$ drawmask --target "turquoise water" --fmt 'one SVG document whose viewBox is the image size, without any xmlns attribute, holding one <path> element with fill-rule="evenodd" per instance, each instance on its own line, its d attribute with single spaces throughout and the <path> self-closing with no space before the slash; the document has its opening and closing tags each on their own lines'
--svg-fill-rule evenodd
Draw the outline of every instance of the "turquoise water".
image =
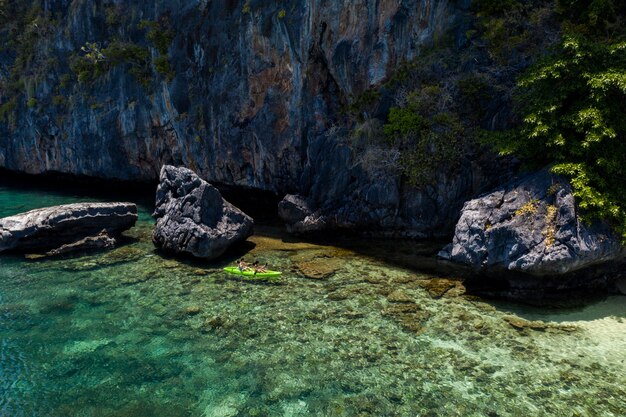
<svg viewBox="0 0 626 417">
<path fill-rule="evenodd" d="M 284 280 L 278 285 L 232 279 L 221 272 L 222 265 L 165 258 L 152 247 L 150 208 L 141 205 L 139 225 L 127 233 L 133 240 L 123 247 L 103 253 L 48 260 L 29 260 L 21 256 L 0 256 L 0 416 L 496 416 L 622 416 L 626 414 L 626 305 L 624 297 L 611 297 L 575 310 L 556 311 L 493 303 L 464 295 L 460 282 L 430 276 L 388 260 L 399 254 L 420 253 L 420 246 L 393 242 L 377 248 L 377 258 L 363 251 L 284 239 L 279 228 L 264 226 L 243 250 L 284 272 Z M 61 194 L 47 190 L 0 188 L 0 217 L 40 206 L 95 199 L 84 195 Z M 545 321 L 523 329 L 509 324 L 518 318 Z"/>
</svg>

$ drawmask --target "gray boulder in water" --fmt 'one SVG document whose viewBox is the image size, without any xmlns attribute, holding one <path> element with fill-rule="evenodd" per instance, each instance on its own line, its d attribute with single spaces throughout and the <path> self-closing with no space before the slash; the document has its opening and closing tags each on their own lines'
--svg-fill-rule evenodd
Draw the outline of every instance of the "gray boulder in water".
<svg viewBox="0 0 626 417">
<path fill-rule="evenodd" d="M 278 206 L 278 215 L 286 224 L 292 224 L 304 220 L 305 218 L 313 213 L 312 205 L 310 201 L 304 197 L 297 195 L 288 194 L 281 201 Z"/>
<path fill-rule="evenodd" d="M 32 251 L 54 249 L 70 244 L 76 250 L 84 248 L 78 242 L 88 237 L 105 234 L 109 236 L 115 236 L 132 227 L 137 219 L 137 208 L 135 204 L 129 203 L 77 203 L 43 208 L 0 219 L 0 252 L 5 250 Z"/>
<path fill-rule="evenodd" d="M 514 271 L 536 276 L 558 276 L 582 270 L 589 267 L 623 261 L 626 254 L 619 237 L 605 224 L 598 222 L 590 224 L 580 221 L 571 186 L 565 178 L 551 174 L 548 168 L 504 186 L 491 193 L 465 203 L 455 230 L 453 241 L 440 255 L 485 271 Z"/>
<path fill-rule="evenodd" d="M 278 216 L 285 222 L 288 232 L 293 233 L 304 233 L 317 232 L 323 230 L 328 226 L 328 222 L 327 218 L 319 213 L 314 211 L 312 203 L 307 198 L 297 195 L 290 194 L 285 196 L 278 206 Z"/>
<path fill-rule="evenodd" d="M 253 219 L 225 200 L 217 189 L 190 170 L 185 168 L 166 165 L 161 169 L 159 186 L 157 190 L 155 211 L 153 215 L 157 221 L 153 236 L 154 244 L 166 251 L 179 254 L 190 254 L 196 257 L 210 259 L 218 258 L 233 244 L 244 240 L 253 233 Z"/>
</svg>

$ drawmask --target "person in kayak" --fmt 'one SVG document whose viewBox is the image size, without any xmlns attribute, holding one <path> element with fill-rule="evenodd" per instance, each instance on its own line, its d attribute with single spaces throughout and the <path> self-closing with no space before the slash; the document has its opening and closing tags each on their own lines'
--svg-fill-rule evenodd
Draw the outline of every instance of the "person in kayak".
<svg viewBox="0 0 626 417">
<path fill-rule="evenodd" d="M 255 261 L 252 266 L 254 270 L 254 274 L 267 272 L 267 264 L 263 265 L 260 265 L 258 261 Z"/>
<path fill-rule="evenodd" d="M 250 269 L 250 268 L 244 258 L 241 258 L 238 262 L 238 269 L 242 272 Z"/>
</svg>

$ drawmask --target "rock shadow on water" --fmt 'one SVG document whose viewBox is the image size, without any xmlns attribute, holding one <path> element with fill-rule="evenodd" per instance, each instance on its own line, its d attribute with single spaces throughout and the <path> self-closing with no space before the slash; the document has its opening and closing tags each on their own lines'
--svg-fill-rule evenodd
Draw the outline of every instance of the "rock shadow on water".
<svg viewBox="0 0 626 417">
<path fill-rule="evenodd" d="M 216 260 L 207 260 L 195 257 L 185 254 L 178 254 L 174 255 L 156 248 L 153 253 L 165 260 L 176 262 L 182 269 L 188 269 L 194 275 L 211 275 L 213 272 L 221 274 L 215 278 L 215 282 L 220 282 L 228 280 L 240 281 L 248 284 L 265 285 L 284 285 L 283 280 L 270 277 L 247 277 L 227 274 L 222 268 L 236 265 L 238 260 L 242 258 L 250 258 L 250 254 L 257 246 L 255 242 L 247 240 L 235 244 Z"/>
<path fill-rule="evenodd" d="M 175 254 L 155 248 L 152 253 L 162 258 L 168 260 L 173 260 L 191 268 L 198 268 L 219 269 L 229 265 L 232 266 L 239 259 L 250 253 L 257 245 L 253 242 L 247 240 L 232 245 L 225 253 L 215 260 L 208 260 L 195 257 L 189 254 Z"/>
</svg>

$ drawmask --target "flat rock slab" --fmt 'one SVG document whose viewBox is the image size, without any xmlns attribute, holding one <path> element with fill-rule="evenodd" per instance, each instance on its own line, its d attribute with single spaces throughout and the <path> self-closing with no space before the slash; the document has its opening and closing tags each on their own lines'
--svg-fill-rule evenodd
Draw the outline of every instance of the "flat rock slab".
<svg viewBox="0 0 626 417">
<path fill-rule="evenodd" d="M 185 168 L 166 165 L 162 167 L 156 198 L 156 207 L 153 215 L 157 221 L 153 236 L 154 244 L 166 251 L 178 254 L 188 254 L 199 258 L 214 259 L 222 255 L 230 246 L 251 236 L 253 232 L 253 219 L 224 199 L 217 189 L 190 170 Z"/>
<path fill-rule="evenodd" d="M 296 265 L 297 270 L 306 278 L 317 280 L 323 280 L 329 278 L 335 274 L 341 267 L 340 261 L 333 259 L 328 259 L 318 258 L 310 260 L 298 262 Z"/>
<path fill-rule="evenodd" d="M 387 296 L 387 300 L 390 302 L 395 303 L 415 303 L 414 299 L 401 290 L 395 290 Z"/>
<path fill-rule="evenodd" d="M 135 204 L 123 202 L 113 203 L 80 203 L 56 206 L 33 210 L 13 216 L 0 219 L 0 252 L 8 250 L 29 251 L 46 250 L 59 248 L 64 245 L 72 244 L 90 236 L 95 236 L 104 233 L 110 236 L 115 236 L 134 226 L 137 219 L 137 208 Z"/>
<path fill-rule="evenodd" d="M 566 332 L 573 332 L 579 329 L 577 326 L 569 324 L 551 323 L 547 323 L 539 320 L 531 321 L 515 316 L 511 315 L 503 316 L 503 320 L 510 324 L 514 328 L 519 331 L 527 329 L 538 331 L 554 330 Z"/>
</svg>

